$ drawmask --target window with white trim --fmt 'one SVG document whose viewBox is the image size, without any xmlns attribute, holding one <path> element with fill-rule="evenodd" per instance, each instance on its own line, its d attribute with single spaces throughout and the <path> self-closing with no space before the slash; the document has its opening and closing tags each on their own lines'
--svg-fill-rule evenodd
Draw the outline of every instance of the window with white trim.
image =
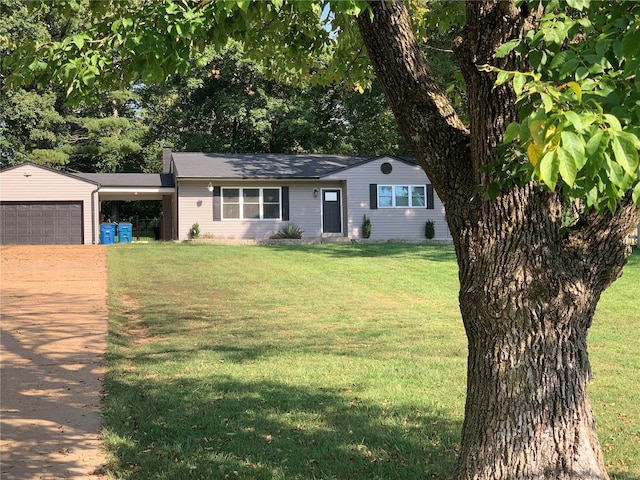
<svg viewBox="0 0 640 480">
<path fill-rule="evenodd" d="M 230 188 L 222 187 L 222 219 L 281 219 L 281 191 L 279 187 L 274 188 L 258 187 L 244 187 Z"/>
<path fill-rule="evenodd" d="M 425 185 L 378 185 L 378 208 L 424 208 L 426 205 L 426 189 Z"/>
</svg>

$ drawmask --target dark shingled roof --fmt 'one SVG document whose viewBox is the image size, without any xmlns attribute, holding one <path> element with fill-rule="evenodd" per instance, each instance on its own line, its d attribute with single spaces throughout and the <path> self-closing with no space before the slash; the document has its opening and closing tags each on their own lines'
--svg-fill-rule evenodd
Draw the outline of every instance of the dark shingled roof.
<svg viewBox="0 0 640 480">
<path fill-rule="evenodd" d="M 98 183 L 101 187 L 174 187 L 173 176 L 169 174 L 121 173 L 74 173 L 75 176 Z"/>
<path fill-rule="evenodd" d="M 368 162 L 373 157 L 353 157 L 336 155 L 302 154 L 293 155 L 285 154 L 227 154 L 205 153 L 182 153 L 172 152 L 177 178 L 246 178 L 267 179 L 290 178 L 320 178 L 340 170 Z"/>
</svg>

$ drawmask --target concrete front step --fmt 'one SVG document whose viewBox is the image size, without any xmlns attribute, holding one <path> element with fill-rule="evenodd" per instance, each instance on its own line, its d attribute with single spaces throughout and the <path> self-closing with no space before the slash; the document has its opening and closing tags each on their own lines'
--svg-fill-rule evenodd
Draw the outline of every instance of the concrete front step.
<svg viewBox="0 0 640 480">
<path fill-rule="evenodd" d="M 351 239 L 349 237 L 345 236 L 327 236 L 323 235 L 321 241 L 321 243 L 328 244 L 349 243 L 351 243 Z"/>
</svg>

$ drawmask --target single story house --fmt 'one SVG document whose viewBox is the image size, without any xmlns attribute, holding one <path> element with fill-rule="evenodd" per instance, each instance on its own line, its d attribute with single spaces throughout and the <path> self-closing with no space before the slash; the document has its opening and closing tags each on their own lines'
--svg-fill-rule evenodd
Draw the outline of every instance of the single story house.
<svg viewBox="0 0 640 480">
<path fill-rule="evenodd" d="M 434 223 L 436 240 L 450 240 L 443 207 L 424 172 L 414 161 L 390 156 L 370 157 L 355 157 L 332 155 L 312 155 L 177 153 L 165 148 L 163 154 L 163 174 L 122 174 L 68 173 L 29 163 L 0 170 L 0 243 L 45 244 L 99 244 L 100 222 L 100 202 L 108 200 L 161 200 L 163 207 L 162 240 L 189 240 L 192 226 L 197 223 L 202 236 L 221 239 L 267 239 L 289 222 L 303 229 L 305 238 L 337 237 L 354 240 L 361 240 L 364 215 L 371 219 L 371 240 L 392 240 L 419 241 L 425 239 L 425 224 L 429 219 Z"/>
</svg>

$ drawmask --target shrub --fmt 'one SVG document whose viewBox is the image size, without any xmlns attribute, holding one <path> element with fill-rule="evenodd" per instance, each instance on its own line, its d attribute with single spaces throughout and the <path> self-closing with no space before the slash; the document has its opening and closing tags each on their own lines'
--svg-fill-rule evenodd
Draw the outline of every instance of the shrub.
<svg viewBox="0 0 640 480">
<path fill-rule="evenodd" d="M 274 239 L 301 239 L 304 232 L 300 227 L 292 223 L 290 223 L 283 226 L 277 233 L 274 234 L 269 238 Z"/>
<path fill-rule="evenodd" d="M 191 228 L 189 232 L 192 239 L 197 239 L 200 235 L 200 228 L 198 223 L 194 223 Z"/>
<path fill-rule="evenodd" d="M 365 215 L 364 215 L 362 227 L 362 234 L 363 238 L 370 238 L 371 232 L 371 222 L 369 218 Z"/>
<path fill-rule="evenodd" d="M 435 229 L 434 224 L 432 220 L 427 220 L 425 226 L 425 237 L 428 239 L 433 239 L 435 235 Z"/>
</svg>

